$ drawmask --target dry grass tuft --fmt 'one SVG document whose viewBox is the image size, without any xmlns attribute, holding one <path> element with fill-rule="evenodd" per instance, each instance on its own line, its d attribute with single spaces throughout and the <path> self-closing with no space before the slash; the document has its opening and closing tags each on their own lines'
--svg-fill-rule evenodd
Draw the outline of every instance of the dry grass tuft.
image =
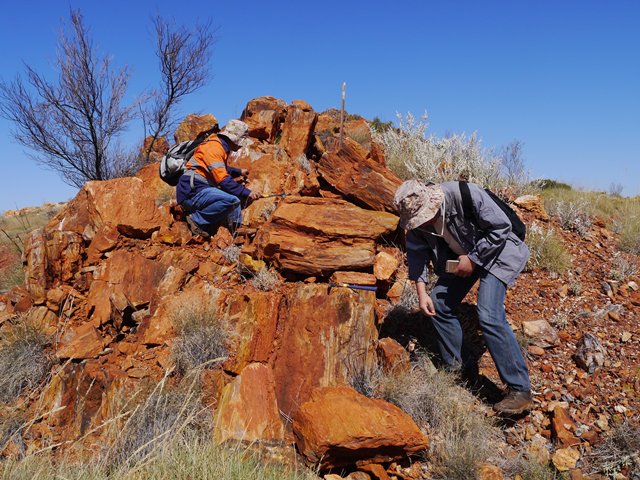
<svg viewBox="0 0 640 480">
<path fill-rule="evenodd" d="M 132 468 L 155 457 L 165 455 L 168 449 L 194 442 L 203 441 L 208 438 L 212 419 L 211 411 L 202 405 L 199 400 L 198 374 L 186 379 L 179 388 L 168 388 L 166 375 L 161 381 L 146 397 L 144 401 L 130 411 L 124 424 L 115 434 L 115 441 L 104 455 L 104 464 L 112 468 Z"/>
<path fill-rule="evenodd" d="M 267 462 L 255 453 L 240 446 L 232 447 L 217 446 L 208 441 L 193 440 L 187 443 L 176 443 L 170 444 L 156 455 L 133 467 L 122 465 L 109 468 L 102 462 L 88 459 L 81 463 L 78 461 L 54 459 L 52 455 L 30 455 L 21 461 L 9 460 L 0 463 L 0 478 L 15 479 L 115 480 L 210 480 L 214 479 L 237 480 L 316 480 L 317 476 L 301 467 L 287 467 Z"/>
<path fill-rule="evenodd" d="M 176 328 L 177 334 L 172 346 L 172 354 L 177 374 L 184 374 L 195 368 L 205 365 L 210 366 L 228 355 L 228 350 L 231 334 L 226 323 L 215 314 L 215 309 L 213 305 L 201 304 L 197 303 L 196 298 L 176 307 L 171 313 L 171 319 Z"/>
<path fill-rule="evenodd" d="M 53 361 L 44 349 L 51 342 L 51 337 L 43 332 L 41 328 L 26 321 L 22 321 L 11 328 L 6 337 L 0 345 L 0 402 L 9 402 L 15 399 L 26 389 L 33 389 L 40 385 L 49 374 Z"/>
<path fill-rule="evenodd" d="M 264 291 L 270 291 L 277 287 L 277 286 L 281 284 L 281 280 L 278 274 L 274 271 L 267 268 L 263 268 L 255 274 L 251 281 L 252 284 L 256 289 Z"/>
<path fill-rule="evenodd" d="M 624 478 L 635 478 L 640 477 L 640 427 L 630 425 L 625 423 L 612 430 L 604 442 L 594 447 L 587 457 L 587 461 L 593 473 L 600 473 L 608 476 L 608 478 L 618 478 L 617 475 L 624 469 L 629 469 L 629 474 Z"/>
<path fill-rule="evenodd" d="M 560 480 L 560 476 L 550 465 L 540 463 L 537 459 L 520 456 L 512 460 L 508 460 L 503 466 L 503 469 L 508 476 L 508 478 L 521 478 L 523 480 Z"/>
<path fill-rule="evenodd" d="M 223 248 L 221 252 L 224 260 L 229 264 L 236 263 L 242 250 L 240 246 L 233 244 Z"/>
<path fill-rule="evenodd" d="M 499 431 L 479 408 L 475 399 L 467 390 L 459 386 L 457 373 L 436 370 L 428 357 L 419 354 L 417 361 L 409 372 L 401 374 L 396 372 L 389 374 L 378 368 L 355 379 L 354 388 L 371 397 L 381 398 L 394 404 L 409 414 L 421 428 L 429 429 L 432 441 L 430 457 L 439 478 L 446 479 L 475 480 L 477 465 L 495 455 L 499 439 Z"/>
</svg>

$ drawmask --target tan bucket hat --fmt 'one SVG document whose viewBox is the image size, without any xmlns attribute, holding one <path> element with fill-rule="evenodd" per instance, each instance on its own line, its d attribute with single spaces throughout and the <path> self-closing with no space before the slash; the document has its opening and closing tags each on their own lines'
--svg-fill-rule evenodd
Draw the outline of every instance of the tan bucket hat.
<svg viewBox="0 0 640 480">
<path fill-rule="evenodd" d="M 409 180 L 402 183 L 395 193 L 394 201 L 400 215 L 399 225 L 406 230 L 411 230 L 434 218 L 438 211 L 441 207 L 444 199 L 444 193 L 439 184 L 433 184 L 427 185 L 417 180 Z"/>
<path fill-rule="evenodd" d="M 243 142 L 242 142 L 246 137 L 249 127 L 245 122 L 238 120 L 230 120 L 224 128 L 219 134 L 228 138 L 233 144 L 241 146 Z"/>
</svg>

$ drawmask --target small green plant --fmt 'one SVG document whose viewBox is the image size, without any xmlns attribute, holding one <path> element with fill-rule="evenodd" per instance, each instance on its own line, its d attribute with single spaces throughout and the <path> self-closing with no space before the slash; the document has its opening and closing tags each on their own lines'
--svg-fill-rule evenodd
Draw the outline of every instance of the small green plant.
<svg viewBox="0 0 640 480">
<path fill-rule="evenodd" d="M 171 315 L 177 334 L 172 346 L 172 355 L 177 373 L 185 374 L 194 369 L 205 365 L 210 367 L 228 355 L 228 350 L 231 334 L 225 322 L 217 316 L 214 305 L 201 304 L 195 299 L 181 302 L 180 306 L 176 306 Z"/>
<path fill-rule="evenodd" d="M 9 329 L 7 334 L 0 345 L 0 402 L 9 402 L 15 399 L 26 389 L 32 389 L 37 387 L 48 377 L 52 364 L 52 359 L 45 349 L 52 339 L 40 327 L 19 318 L 17 323 Z"/>
<path fill-rule="evenodd" d="M 559 312 L 549 319 L 549 323 L 556 328 L 561 330 L 566 328 L 568 326 L 570 319 L 568 315 L 564 313 Z"/>
<path fill-rule="evenodd" d="M 530 252 L 530 256 L 526 268 L 530 271 L 536 268 L 540 268 L 556 274 L 564 273 L 570 266 L 572 260 L 562 241 L 551 229 L 545 230 L 535 223 L 529 230 L 526 242 Z"/>
</svg>

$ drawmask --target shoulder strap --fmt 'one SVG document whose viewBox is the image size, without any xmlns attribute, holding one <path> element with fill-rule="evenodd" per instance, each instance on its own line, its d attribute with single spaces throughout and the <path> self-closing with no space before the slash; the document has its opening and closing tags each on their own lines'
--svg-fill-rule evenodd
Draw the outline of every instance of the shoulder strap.
<svg viewBox="0 0 640 480">
<path fill-rule="evenodd" d="M 464 217 L 468 219 L 472 219 L 475 215 L 475 211 L 472 203 L 470 190 L 467 182 L 463 181 L 459 181 L 459 187 L 462 199 L 462 203 L 463 207 Z"/>
</svg>

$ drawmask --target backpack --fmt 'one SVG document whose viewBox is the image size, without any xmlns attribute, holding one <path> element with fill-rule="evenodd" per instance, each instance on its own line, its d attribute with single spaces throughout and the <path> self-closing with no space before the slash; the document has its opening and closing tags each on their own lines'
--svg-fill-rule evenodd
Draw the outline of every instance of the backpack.
<svg viewBox="0 0 640 480">
<path fill-rule="evenodd" d="M 205 140 L 206 136 L 202 136 L 190 141 L 181 142 L 172 146 L 162 158 L 160 162 L 159 172 L 161 180 L 172 186 L 176 186 L 185 170 L 186 164 L 192 157 L 197 147 Z"/>
<path fill-rule="evenodd" d="M 512 231 L 520 240 L 524 241 L 526 236 L 526 226 L 522 221 L 514 210 L 498 196 L 487 188 L 484 188 L 485 191 L 507 216 L 511 223 L 512 227 Z M 468 219 L 472 217 L 472 213 L 475 214 L 471 198 L 471 194 L 469 188 L 468 183 L 461 181 L 459 185 L 464 211 L 464 216 Z"/>
</svg>

